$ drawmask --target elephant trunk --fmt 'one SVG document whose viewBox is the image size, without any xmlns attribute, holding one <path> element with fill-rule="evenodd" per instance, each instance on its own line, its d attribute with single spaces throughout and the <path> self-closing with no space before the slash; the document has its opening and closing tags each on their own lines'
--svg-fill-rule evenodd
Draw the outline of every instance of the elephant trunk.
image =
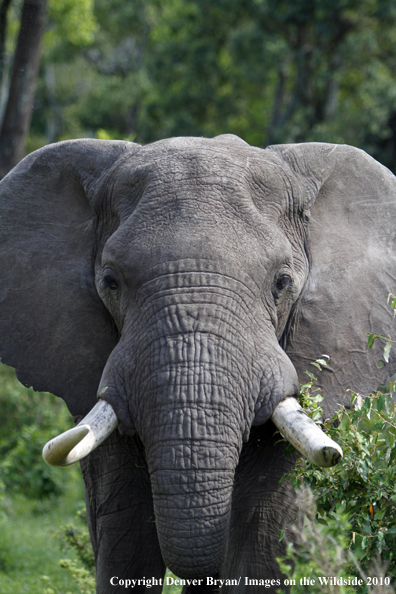
<svg viewBox="0 0 396 594">
<path fill-rule="evenodd" d="M 164 429 L 156 428 L 157 438 L 145 448 L 150 473 L 158 537 L 165 563 L 179 577 L 203 577 L 216 574 L 223 562 L 227 545 L 231 508 L 231 498 L 235 471 L 242 445 L 242 435 L 238 421 L 232 413 L 205 410 L 198 405 L 186 408 L 181 406 L 174 409 L 173 414 L 168 413 L 168 423 L 163 417 Z"/>
<path fill-rule="evenodd" d="M 140 383 L 141 398 L 139 407 L 133 413 L 138 432 L 144 444 L 150 475 L 158 537 L 165 563 L 178 576 L 187 578 L 216 575 L 224 561 L 230 524 L 231 500 L 235 472 L 242 446 L 244 433 L 251 422 L 246 406 L 245 381 L 237 376 L 232 354 L 226 351 L 226 344 L 217 336 L 196 332 L 170 338 L 171 348 L 165 349 L 153 344 L 153 352 L 161 351 L 162 365 L 155 365 Z M 250 411 L 253 416 L 254 407 L 251 402 Z"/>
<path fill-rule="evenodd" d="M 199 469 L 191 468 L 182 472 L 176 469 L 165 469 L 151 472 L 151 481 L 158 538 L 165 563 L 179 577 L 195 577 L 199 578 L 216 575 L 223 563 L 227 547 L 231 510 L 231 498 L 235 469 Z M 185 449 L 190 448 L 186 443 Z"/>
</svg>

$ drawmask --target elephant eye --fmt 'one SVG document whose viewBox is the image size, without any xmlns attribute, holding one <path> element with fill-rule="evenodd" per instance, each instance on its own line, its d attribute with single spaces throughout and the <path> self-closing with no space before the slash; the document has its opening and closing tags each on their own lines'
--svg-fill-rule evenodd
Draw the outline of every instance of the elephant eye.
<svg viewBox="0 0 396 594">
<path fill-rule="evenodd" d="M 114 278 L 115 277 L 108 274 L 104 277 L 103 281 L 104 289 L 109 289 L 109 290 L 114 292 L 118 290 L 118 281 Z"/>
<path fill-rule="evenodd" d="M 283 274 L 277 278 L 275 284 L 275 293 L 279 293 L 284 291 L 292 286 L 292 279 L 289 275 L 285 274 Z"/>
</svg>

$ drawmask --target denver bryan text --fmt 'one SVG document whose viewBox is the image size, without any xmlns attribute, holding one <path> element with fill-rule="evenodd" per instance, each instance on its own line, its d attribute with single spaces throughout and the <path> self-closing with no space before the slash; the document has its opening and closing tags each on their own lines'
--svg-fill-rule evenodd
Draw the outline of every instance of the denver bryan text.
<svg viewBox="0 0 396 594">
<path fill-rule="evenodd" d="M 153 577 L 149 578 L 131 579 L 124 579 L 114 575 L 110 580 L 110 584 L 113 586 L 121 586 L 125 588 L 134 588 L 137 586 L 144 586 L 148 588 L 159 585 L 164 585 L 198 586 L 203 584 L 217 586 L 219 587 L 235 585 L 239 585 L 241 581 L 241 576 L 237 579 L 224 579 L 209 577 L 198 579 L 184 579 L 170 576 L 166 576 L 165 579 L 160 579 Z M 248 585 L 249 579 L 245 577 L 245 581 Z"/>
</svg>

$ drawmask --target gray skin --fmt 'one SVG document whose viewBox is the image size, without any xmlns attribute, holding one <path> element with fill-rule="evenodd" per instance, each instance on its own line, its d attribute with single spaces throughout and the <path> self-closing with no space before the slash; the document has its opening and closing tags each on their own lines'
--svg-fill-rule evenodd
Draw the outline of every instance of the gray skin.
<svg viewBox="0 0 396 594">
<path fill-rule="evenodd" d="M 279 534 L 295 517 L 294 495 L 288 481 L 278 482 L 296 458 L 285 454 L 270 418 L 276 404 L 296 393 L 310 362 L 327 353 L 332 359 L 320 378 L 327 417 L 343 402 L 346 387 L 367 394 L 392 374 L 392 361 L 380 370 L 381 345 L 368 352 L 366 332 L 391 333 L 392 316 L 385 299 L 394 288 L 396 177 L 366 154 L 352 147 L 317 143 L 256 148 L 229 134 L 213 139 L 183 138 L 160 141 L 145 147 L 122 141 L 77 140 L 50 145 L 26 157 L 0 184 L 0 354 L 4 362 L 16 367 L 21 383 L 62 396 L 77 421 L 95 405 L 98 391 L 114 407 L 120 427 L 81 463 L 87 494 L 88 517 L 97 566 L 97 593 L 123 592 L 126 588 L 110 586 L 110 578 L 163 578 L 166 564 L 181 578 L 242 579 L 239 586 L 223 586 L 221 593 L 261 593 L 262 587 L 244 586 L 244 577 L 283 580 L 275 558 L 282 555 L 289 535 L 279 544 Z M 183 592 L 217 592 L 218 588 L 200 586 Z M 143 585 L 134 592 L 148 592 Z"/>
</svg>

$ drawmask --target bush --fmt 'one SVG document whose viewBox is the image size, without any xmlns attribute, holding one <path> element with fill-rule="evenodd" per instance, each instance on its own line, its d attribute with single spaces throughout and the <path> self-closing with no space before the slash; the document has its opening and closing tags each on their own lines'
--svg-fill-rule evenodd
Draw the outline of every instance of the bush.
<svg viewBox="0 0 396 594">
<path fill-rule="evenodd" d="M 282 570 L 292 581 L 291 591 L 295 594 L 303 594 L 309 590 L 310 594 L 347 594 L 351 592 L 362 594 L 394 594 L 394 590 L 390 585 L 391 579 L 384 565 L 378 559 L 371 565 L 369 571 L 365 573 L 349 547 L 349 533 L 351 526 L 347 515 L 341 506 L 328 517 L 325 524 L 318 523 L 316 503 L 312 492 L 303 486 L 299 493 L 300 521 L 301 531 L 296 526 L 292 526 L 292 532 L 299 543 L 297 550 L 291 542 L 288 546 L 286 558 L 278 561 Z"/>
<path fill-rule="evenodd" d="M 30 498 L 41 499 L 53 496 L 59 496 L 64 492 L 65 482 L 61 474 L 44 463 L 41 453 L 44 445 L 53 435 L 53 431 L 44 432 L 35 426 L 23 428 L 15 443 L 0 463 L 0 476 L 8 492 L 15 493 L 21 493 Z"/>
<path fill-rule="evenodd" d="M 88 529 L 87 526 L 87 519 L 86 510 L 84 506 L 76 514 L 75 519 L 78 524 L 69 524 L 63 527 L 61 535 L 62 545 L 63 550 L 72 549 L 76 552 L 77 556 L 84 568 L 93 573 L 95 569 L 95 562 Z"/>
<path fill-rule="evenodd" d="M 320 468 L 305 460 L 298 461 L 291 475 L 292 484 L 306 501 L 306 489 L 312 492 L 315 502 L 309 505 L 310 511 L 303 513 L 304 528 L 299 552 L 290 545 L 287 558 L 280 563 L 290 575 L 290 560 L 296 563 L 294 574 L 297 584 L 293 591 L 298 592 L 299 576 L 354 576 L 360 578 L 371 572 L 376 566 L 376 577 L 385 577 L 384 568 L 388 577 L 396 578 L 396 529 L 394 522 L 396 507 L 396 406 L 392 399 L 396 384 L 389 383 L 384 393 L 378 392 L 365 399 L 354 393 L 351 397 L 351 409 L 342 408 L 332 419 L 324 423 L 324 430 L 343 447 L 344 459 L 332 468 Z M 316 378 L 309 372 L 310 380 L 303 388 L 302 403 L 317 423 L 322 413 L 320 408 L 321 394 L 313 388 Z M 365 582 L 356 592 L 372 592 Z M 320 589 L 318 585 L 309 587 L 311 592 L 330 591 Z M 315 363 L 319 370 L 326 362 L 322 360 Z M 384 584 L 381 591 L 385 594 Z"/>
<path fill-rule="evenodd" d="M 87 594 L 94 594 L 96 590 L 95 567 L 95 562 L 88 529 L 87 526 L 86 509 L 82 507 L 77 513 L 75 517 L 75 523 L 70 523 L 62 528 L 60 537 L 62 550 L 66 551 L 71 550 L 77 554 L 78 561 L 67 559 L 61 559 L 59 562 L 60 567 L 70 572 L 72 578 L 76 582 L 82 593 Z M 46 594 L 56 594 L 49 589 Z"/>
<path fill-rule="evenodd" d="M 34 392 L 32 388 L 26 388 L 17 380 L 14 369 L 10 367 L 0 363 L 0 408 L 2 412 L 0 419 L 0 453 L 2 454 L 13 446 L 23 427 L 28 426 L 35 426 L 45 429 L 60 425 L 63 431 L 63 427 L 68 428 L 71 422 L 71 418 L 62 400 L 48 393 Z"/>
<path fill-rule="evenodd" d="M 388 563 L 388 574 L 396 577 L 396 528 L 394 524 L 394 516 L 396 509 L 396 407 L 390 394 L 376 393 L 363 401 L 353 393 L 352 400 L 355 404 L 351 410 L 342 409 L 324 426 L 328 434 L 343 447 L 344 458 L 337 466 L 327 469 L 319 469 L 308 463 L 300 462 L 296 465 L 293 483 L 298 489 L 303 483 L 312 489 L 316 499 L 318 521 L 326 524 L 328 517 L 342 506 L 346 513 L 351 526 L 349 531 L 350 547 L 358 558 L 362 568 L 367 570 L 378 556 Z"/>
<path fill-rule="evenodd" d="M 64 431 L 73 425 L 73 421 L 64 404 L 61 400 L 50 394 L 36 393 L 30 388 L 26 388 L 19 383 L 12 368 L 0 364 L 0 405 L 2 412 L 0 420 L 0 482 L 8 493 L 21 493 L 30 498 L 42 499 L 63 494 L 65 483 L 65 475 L 55 469 L 50 469 L 44 462 L 41 455 L 42 449 L 46 442 L 55 435 Z"/>
<path fill-rule="evenodd" d="M 313 594 L 331 591 L 326 584 L 322 584 L 319 578 L 331 576 L 337 580 L 347 575 L 346 566 L 350 560 L 348 545 L 348 533 L 350 526 L 347 515 L 340 510 L 335 511 L 325 525 L 318 523 L 316 503 L 311 490 L 302 487 L 299 492 L 298 502 L 299 510 L 298 526 L 292 526 L 292 532 L 299 545 L 297 550 L 294 545 L 289 542 L 286 559 L 280 560 L 280 566 L 282 570 L 290 579 L 294 580 L 293 593 L 306 592 L 309 583 L 309 592 Z M 346 591 L 342 587 L 336 590 L 342 594 Z"/>
</svg>

